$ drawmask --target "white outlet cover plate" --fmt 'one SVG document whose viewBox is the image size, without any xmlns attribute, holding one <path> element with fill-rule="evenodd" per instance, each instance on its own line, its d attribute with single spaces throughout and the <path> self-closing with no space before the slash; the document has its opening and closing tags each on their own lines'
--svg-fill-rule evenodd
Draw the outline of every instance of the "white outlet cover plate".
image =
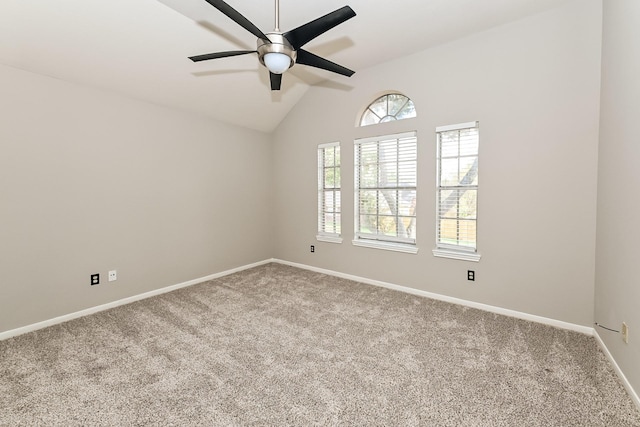
<svg viewBox="0 0 640 427">
<path fill-rule="evenodd" d="M 108 272 L 108 279 L 110 282 L 113 281 L 117 280 L 117 272 L 116 270 L 112 270 Z"/>
</svg>

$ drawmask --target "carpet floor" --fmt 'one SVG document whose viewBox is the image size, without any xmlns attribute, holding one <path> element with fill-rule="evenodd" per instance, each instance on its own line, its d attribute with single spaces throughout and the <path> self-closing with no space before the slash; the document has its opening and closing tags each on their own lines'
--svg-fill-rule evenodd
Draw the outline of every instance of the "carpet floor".
<svg viewBox="0 0 640 427">
<path fill-rule="evenodd" d="M 278 264 L 268 264 L 211 281 L 88 316 L 0 342 L 0 425 L 5 426 L 172 426 L 320 426 L 640 426 L 640 413 L 629 398 L 593 337 Z"/>
</svg>

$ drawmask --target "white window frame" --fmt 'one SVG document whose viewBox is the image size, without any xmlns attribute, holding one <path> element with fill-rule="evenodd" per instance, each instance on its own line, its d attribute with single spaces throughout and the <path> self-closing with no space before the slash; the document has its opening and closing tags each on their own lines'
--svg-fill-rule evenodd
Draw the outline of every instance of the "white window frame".
<svg viewBox="0 0 640 427">
<path fill-rule="evenodd" d="M 477 182 L 475 185 L 469 184 L 462 186 L 441 186 L 441 162 L 442 158 L 441 151 L 441 135 L 446 132 L 457 131 L 469 129 L 479 129 L 479 122 L 475 121 L 451 125 L 436 127 L 437 153 L 436 200 L 436 247 L 433 251 L 433 256 L 468 261 L 479 262 L 481 256 L 477 251 L 477 234 L 478 210 L 476 205 L 475 220 L 476 226 L 475 247 L 444 243 L 440 241 L 440 212 L 441 208 L 440 203 L 441 192 L 453 189 L 465 188 L 475 190 L 476 192 L 476 203 L 478 187 Z M 458 154 L 458 156 L 450 157 L 460 159 L 467 156 Z M 479 160 L 479 151 L 474 155 Z"/>
<path fill-rule="evenodd" d="M 398 191 L 402 190 L 414 192 L 414 204 L 417 197 L 417 131 L 413 131 L 396 134 L 386 135 L 375 137 L 356 139 L 354 142 L 354 234 L 353 245 L 371 248 L 395 251 L 414 254 L 418 252 L 417 242 L 415 237 L 397 237 L 389 236 L 379 233 L 367 233 L 361 232 L 360 221 L 360 190 L 380 191 L 383 187 L 365 188 L 360 189 L 360 148 L 366 144 L 374 143 L 378 144 L 385 141 L 396 140 L 398 141 L 409 138 L 415 139 L 415 172 L 415 185 L 399 185 L 383 188 Z M 400 211 L 396 211 L 396 225 L 399 217 L 408 217 L 405 215 L 400 215 Z M 412 217 L 414 218 L 413 226 L 415 231 L 416 219 L 415 208 Z M 395 166 L 398 167 L 404 162 L 398 161 Z"/>
<path fill-rule="evenodd" d="M 340 142 L 329 143 L 319 144 L 317 149 L 318 159 L 318 219 L 316 240 L 331 243 L 342 243 L 341 232 L 327 232 L 325 226 L 325 221 L 326 215 L 339 215 L 338 225 L 341 231 L 342 227 L 341 220 L 341 182 L 338 182 L 338 187 L 325 188 L 325 174 L 328 168 L 340 171 L 341 164 L 336 164 L 334 159 L 334 165 L 330 166 L 325 166 L 325 150 L 328 148 L 336 148 L 340 150 Z M 334 208 L 331 212 L 327 211 L 325 199 L 327 192 L 332 193 L 333 204 Z"/>
<path fill-rule="evenodd" d="M 361 115 L 359 125 L 360 127 L 369 126 L 391 121 L 402 120 L 413 118 L 417 116 L 414 103 L 409 97 L 400 93 L 394 92 L 392 93 L 388 93 L 377 98 L 369 105 Z M 390 97 L 395 97 L 398 99 L 402 99 L 404 103 L 399 109 L 389 104 Z M 384 111 L 380 110 L 379 105 L 378 105 L 382 100 L 385 104 Z"/>
</svg>

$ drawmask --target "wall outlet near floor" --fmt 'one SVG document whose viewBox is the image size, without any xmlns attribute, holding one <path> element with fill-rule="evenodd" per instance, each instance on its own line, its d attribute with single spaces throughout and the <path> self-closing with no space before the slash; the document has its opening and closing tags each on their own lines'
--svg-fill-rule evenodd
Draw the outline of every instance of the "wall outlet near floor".
<svg viewBox="0 0 640 427">
<path fill-rule="evenodd" d="M 475 271 L 471 270 L 468 270 L 467 273 L 467 279 L 470 281 L 475 281 Z"/>
<path fill-rule="evenodd" d="M 99 274 L 92 274 L 90 277 L 90 283 L 93 287 L 93 285 L 98 285 L 99 283 Z"/>
<path fill-rule="evenodd" d="M 108 272 L 108 280 L 109 282 L 118 280 L 117 279 L 117 272 L 116 270 L 112 270 Z"/>
<path fill-rule="evenodd" d="M 316 246 L 312 245 L 310 247 L 310 252 L 314 253 L 315 251 L 315 247 Z"/>
<path fill-rule="evenodd" d="M 629 329 L 626 323 L 624 322 L 622 323 L 621 334 L 622 339 L 627 345 L 629 342 Z"/>
</svg>

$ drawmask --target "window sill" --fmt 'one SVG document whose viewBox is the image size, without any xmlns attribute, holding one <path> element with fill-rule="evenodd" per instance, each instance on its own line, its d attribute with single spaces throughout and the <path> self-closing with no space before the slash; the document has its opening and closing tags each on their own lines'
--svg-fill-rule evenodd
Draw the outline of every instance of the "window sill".
<svg viewBox="0 0 640 427">
<path fill-rule="evenodd" d="M 385 250 L 407 253 L 414 254 L 418 252 L 417 246 L 398 243 L 384 242 L 371 240 L 357 239 L 352 241 L 352 244 L 355 246 L 365 247 L 369 248 Z"/>
<path fill-rule="evenodd" d="M 316 236 L 316 240 L 318 241 L 331 243 L 335 243 L 339 244 L 343 241 L 342 237 L 338 236 L 317 235 Z"/>
<path fill-rule="evenodd" d="M 473 252 L 469 252 L 457 251 L 442 249 L 433 249 L 433 254 L 435 257 L 439 257 L 453 259 L 468 261 L 476 262 L 480 262 L 481 255 L 477 253 Z"/>
</svg>

